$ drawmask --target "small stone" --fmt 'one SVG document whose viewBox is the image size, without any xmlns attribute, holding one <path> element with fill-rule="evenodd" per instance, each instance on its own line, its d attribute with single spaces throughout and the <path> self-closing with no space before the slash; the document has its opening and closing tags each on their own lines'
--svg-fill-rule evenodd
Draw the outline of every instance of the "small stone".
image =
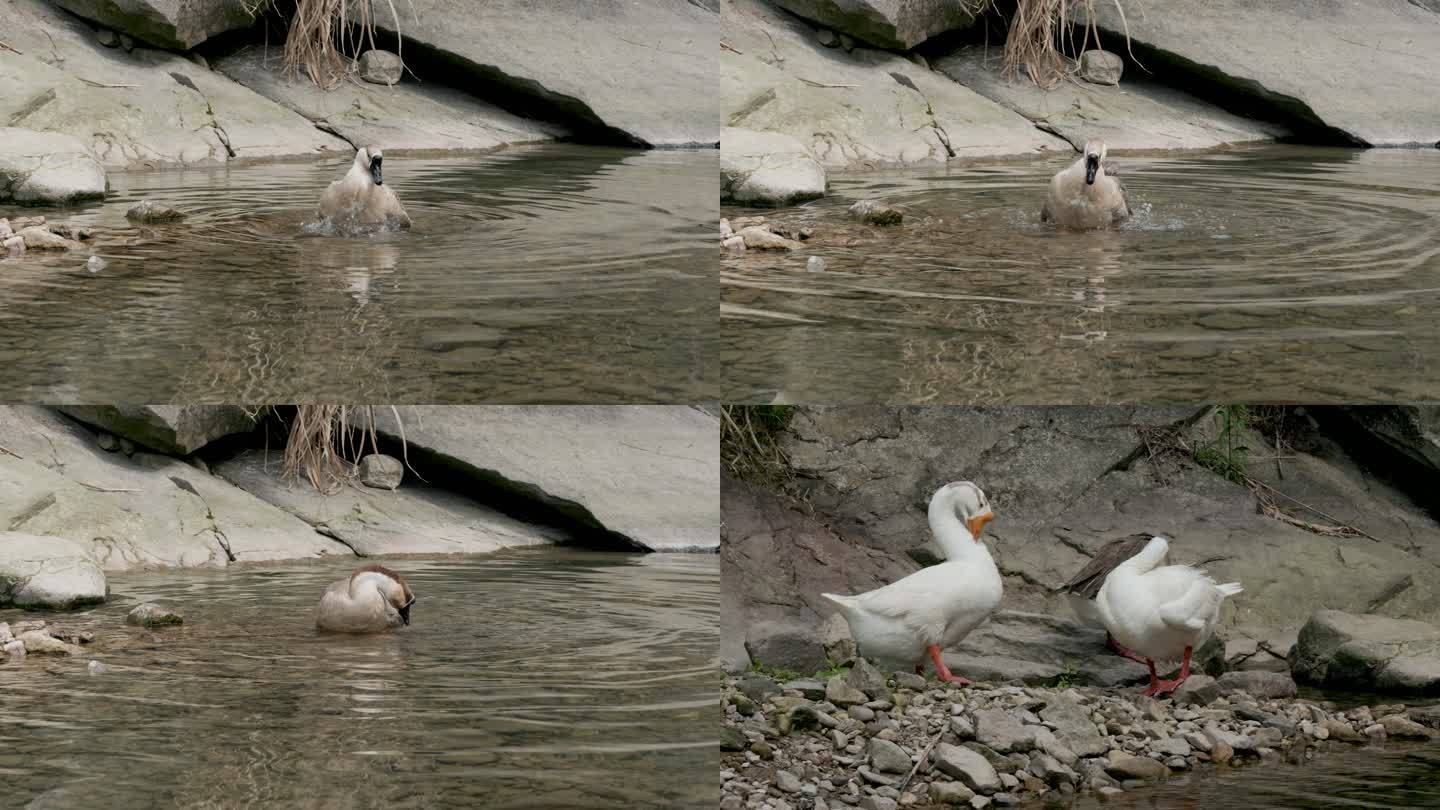
<svg viewBox="0 0 1440 810">
<path fill-rule="evenodd" d="M 92 273 L 98 273 L 106 268 L 107 262 L 101 257 L 97 255 L 92 255 L 87 259 L 86 266 L 87 270 Z"/>
<path fill-rule="evenodd" d="M 746 740 L 742 732 L 737 728 L 730 726 L 722 726 L 721 730 L 720 751 L 733 752 L 742 751 L 746 749 Z"/>
<path fill-rule="evenodd" d="M 781 688 L 775 681 L 767 676 L 756 674 L 748 674 L 740 678 L 736 684 L 736 690 L 758 703 L 763 703 L 767 697 L 781 694 Z"/>
<path fill-rule="evenodd" d="M 861 722 L 868 723 L 874 720 L 876 716 L 875 710 L 863 705 L 852 706 L 847 709 L 849 716 Z"/>
<path fill-rule="evenodd" d="M 77 243 L 58 235 L 41 225 L 22 228 L 13 238 L 21 239 L 25 248 L 35 250 L 66 250 L 80 247 Z"/>
<path fill-rule="evenodd" d="M 171 206 L 146 200 L 142 200 L 131 206 L 126 213 L 127 219 L 134 222 L 149 224 L 176 222 L 185 219 L 186 214 Z"/>
<path fill-rule="evenodd" d="M 1227 743 L 1223 741 L 1215 741 L 1212 745 L 1209 754 L 1213 763 L 1222 765 L 1226 764 L 1232 760 L 1234 756 L 1234 749 Z"/>
<path fill-rule="evenodd" d="M 826 699 L 835 704 L 843 707 L 863 704 L 870 699 L 866 694 L 849 683 L 840 675 L 834 675 L 827 681 L 825 693 Z"/>
<path fill-rule="evenodd" d="M 1120 796 L 1125 792 L 1122 788 L 1111 786 L 1101 786 L 1096 791 L 1103 800 L 1109 800 Z"/>
<path fill-rule="evenodd" d="M 1379 723 L 1374 723 L 1364 728 L 1363 733 L 1373 742 L 1383 742 L 1386 738 L 1387 732 L 1384 726 Z"/>
<path fill-rule="evenodd" d="M 133 456 L 136 450 L 136 446 L 130 439 L 121 436 L 118 440 L 119 451 L 128 456 Z"/>
<path fill-rule="evenodd" d="M 720 221 L 720 234 L 722 241 L 735 233 L 729 219 L 722 217 Z M 844 620 L 840 613 L 831 614 L 831 619 L 839 619 L 843 625 Z M 829 622 L 827 622 L 827 630 L 829 626 Z"/>
<path fill-rule="evenodd" d="M 788 793 L 796 793 L 800 792 L 802 785 L 801 780 L 794 774 L 785 770 L 777 770 L 775 776 L 776 786 L 782 791 Z"/>
<path fill-rule="evenodd" d="M 359 62 L 359 75 L 362 80 L 375 84 L 392 85 L 399 83 L 403 74 L 403 62 L 397 54 L 384 50 L 372 49 L 361 55 Z"/>
<path fill-rule="evenodd" d="M 941 743 L 935 747 L 932 756 L 935 766 L 942 772 L 965 783 L 967 787 L 977 792 L 987 794 L 993 793 L 1001 789 L 1002 785 L 995 769 L 984 756 L 968 748 Z"/>
<path fill-rule="evenodd" d="M 749 750 L 764 760 L 768 760 L 773 759 L 773 751 L 769 743 L 762 740 L 752 743 Z"/>
<path fill-rule="evenodd" d="M 827 29 L 820 29 L 816 34 L 817 42 L 824 47 L 831 48 L 837 47 L 841 41 L 834 31 Z"/>
<path fill-rule="evenodd" d="M 871 764 L 880 772 L 901 774 L 908 773 L 912 764 L 909 755 L 898 744 L 882 739 L 871 739 L 869 749 L 869 756 Z"/>
<path fill-rule="evenodd" d="M 810 256 L 807 260 L 807 271 L 815 273 L 824 272 L 826 267 L 824 258 L 817 256 Z"/>
<path fill-rule="evenodd" d="M 119 39 L 114 31 L 107 29 L 101 29 L 95 32 L 95 41 L 103 47 L 112 48 L 119 46 Z"/>
<path fill-rule="evenodd" d="M 725 238 L 722 242 L 722 247 L 732 252 L 744 252 L 746 248 L 745 238 L 738 234 Z"/>
<path fill-rule="evenodd" d="M 845 678 L 845 682 L 849 685 L 869 696 L 870 699 L 886 699 L 890 697 L 890 691 L 885 676 L 871 663 L 866 659 L 862 657 L 857 659 Z"/>
<path fill-rule="evenodd" d="M 1080 60 L 1080 74 L 1083 79 L 1092 83 L 1104 85 L 1114 85 L 1118 84 L 1123 72 L 1123 60 L 1115 53 L 1097 49 L 1091 49 L 1082 53 Z"/>
<path fill-rule="evenodd" d="M 116 437 L 111 434 L 102 432 L 97 435 L 97 443 L 100 448 L 107 452 L 116 452 L 119 448 L 119 443 Z"/>
<path fill-rule="evenodd" d="M 1222 690 L 1239 690 L 1259 698 L 1294 698 L 1297 693 L 1296 683 L 1287 673 L 1259 670 L 1225 672 L 1216 682 Z"/>
<path fill-rule="evenodd" d="M 923 691 L 928 688 L 928 684 L 925 678 L 921 675 L 911 672 L 898 672 L 894 674 L 897 687 L 908 689 L 915 691 Z M 812 256 L 812 260 L 818 258 Z"/>
<path fill-rule="evenodd" d="M 974 713 L 977 740 L 999 753 L 1007 753 L 1013 751 L 1028 751 L 1035 747 L 1033 730 L 1023 725 L 1011 712 L 1001 709 L 986 709 Z"/>
<path fill-rule="evenodd" d="M 15 234 L 8 219 L 4 218 L 0 218 L 0 239 L 6 239 Z"/>
<path fill-rule="evenodd" d="M 796 250 L 802 247 L 800 242 L 790 240 L 780 236 L 761 226 L 751 226 L 738 231 L 737 236 L 743 239 L 743 243 L 747 249 L 790 250 Z"/>
<path fill-rule="evenodd" d="M 951 730 L 960 741 L 972 740 L 975 736 L 975 730 L 973 722 L 968 716 L 961 715 L 951 718 L 950 722 Z"/>
<path fill-rule="evenodd" d="M 840 44 L 847 52 L 853 51 L 855 44 L 854 39 L 846 34 L 842 33 L 838 35 Z"/>
<path fill-rule="evenodd" d="M 395 490 L 402 481 L 404 473 L 403 463 L 399 459 L 383 454 L 374 453 L 364 456 L 361 460 L 359 466 L 359 480 L 366 486 L 379 489 Z"/>
<path fill-rule="evenodd" d="M 1201 674 L 1193 674 L 1177 688 L 1173 694 L 1173 700 L 1180 705 L 1208 705 L 1220 696 L 1222 690 L 1214 678 Z"/>
<path fill-rule="evenodd" d="M 37 629 L 23 632 L 18 637 L 18 641 L 23 644 L 24 651 L 28 654 L 52 654 L 75 655 L 80 653 L 80 648 L 55 638 L 45 631 Z"/>
<path fill-rule="evenodd" d="M 850 206 L 848 212 L 851 217 L 866 223 L 879 226 L 889 226 L 898 225 L 902 222 L 904 214 L 902 210 L 877 200 L 860 200 Z"/>
<path fill-rule="evenodd" d="M 136 45 L 135 40 L 127 34 L 122 33 L 118 35 L 119 43 L 124 50 L 128 52 L 132 52 Z"/>
<path fill-rule="evenodd" d="M 25 238 L 17 234 L 6 238 L 0 242 L 0 246 L 3 246 L 9 255 L 16 255 L 24 253 L 26 249 Z"/>
<path fill-rule="evenodd" d="M 87 670 L 90 675 L 98 675 L 103 674 L 108 671 L 108 667 L 102 662 L 95 660 L 90 660 L 87 665 Z"/>
<path fill-rule="evenodd" d="M 1251 741 L 1255 747 L 1277 747 L 1284 741 L 1284 734 L 1278 729 L 1270 727 L 1263 727 L 1254 731 L 1250 736 Z"/>
<path fill-rule="evenodd" d="M 24 643 L 17 638 L 4 642 L 3 649 L 6 654 L 13 657 L 24 657 L 26 653 L 26 649 Z"/>
<path fill-rule="evenodd" d="M 896 801 L 887 797 L 876 795 L 871 795 L 862 800 L 860 806 L 861 810 L 897 810 L 898 806 Z"/>
<path fill-rule="evenodd" d="M 1150 758 L 1133 756 L 1122 752 L 1112 752 L 1105 770 L 1109 775 L 1122 780 L 1128 779 L 1155 780 L 1163 778 L 1168 772 L 1167 768 L 1162 764 Z"/>
<path fill-rule="evenodd" d="M 975 795 L 973 791 L 960 782 L 932 782 L 929 791 L 930 798 L 936 803 L 943 805 L 960 805 L 968 803 Z"/>
<path fill-rule="evenodd" d="M 183 623 L 183 616 L 177 611 L 152 603 L 143 603 L 131 610 L 125 619 L 127 624 L 152 628 L 168 625 L 177 625 Z"/>
<path fill-rule="evenodd" d="M 1347 722 L 1333 718 L 1328 718 L 1321 721 L 1320 726 L 1327 731 L 1330 737 L 1344 742 L 1363 742 L 1363 736 L 1359 733 Z"/>
</svg>

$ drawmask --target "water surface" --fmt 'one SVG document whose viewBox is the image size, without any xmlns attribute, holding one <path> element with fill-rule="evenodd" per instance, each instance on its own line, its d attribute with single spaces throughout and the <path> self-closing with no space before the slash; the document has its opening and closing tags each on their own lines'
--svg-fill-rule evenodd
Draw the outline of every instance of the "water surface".
<svg viewBox="0 0 1440 810">
<path fill-rule="evenodd" d="M 714 398 L 706 364 L 715 330 L 712 236 L 716 205 L 716 152 L 630 150 L 556 145 L 511 149 L 484 156 L 441 158 L 387 156 L 385 175 L 417 225 L 411 232 L 350 238 L 306 234 L 321 191 L 349 166 L 346 160 L 111 174 L 108 200 L 76 209 L 0 209 L 0 216 L 45 214 L 50 220 L 96 226 L 102 237 L 87 251 L 0 260 L 0 368 L 6 369 L 2 392 L 9 400 L 182 402 L 289 401 L 521 402 L 680 402 Z M 125 210 L 142 197 L 169 203 L 191 214 L 183 225 L 135 228 L 125 221 Z M 108 262 L 99 273 L 85 268 L 92 253 Z"/>
<path fill-rule="evenodd" d="M 98 639 L 79 657 L 30 656 L 22 663 L 0 664 L 0 806 L 44 808 L 143 807 L 481 807 L 707 808 L 718 802 L 718 744 L 713 723 L 719 592 L 718 558 L 713 555 L 622 555 L 548 549 L 461 560 L 394 562 L 417 595 L 411 626 L 393 634 L 355 637 L 317 634 L 312 613 L 325 584 L 350 572 L 352 563 L 113 576 L 111 602 L 81 615 L 61 614 L 57 624 L 94 630 Z M 123 625 L 124 614 L 141 600 L 162 600 L 185 611 L 186 624 L 153 632 Z M 109 671 L 87 675 L 89 659 L 104 662 Z M 5 610 L 0 621 L 20 619 L 18 611 Z"/>
<path fill-rule="evenodd" d="M 1440 397 L 1440 150 L 1346 150 L 1276 146 L 1201 154 L 1114 157 L 1137 215 L 1118 231 L 1066 233 L 1038 221 L 1048 178 L 1073 159 L 831 176 L 830 198 L 778 212 L 727 208 L 727 216 L 759 213 L 816 231 L 804 250 L 783 254 L 754 251 L 722 259 L 721 398 L 742 401 L 1052 404 L 1221 401 L 1392 402 Z M 851 224 L 844 211 L 857 198 L 880 197 L 910 208 L 904 225 L 885 229 Z M 807 272 L 809 256 L 823 257 L 824 272 Z"/>
</svg>

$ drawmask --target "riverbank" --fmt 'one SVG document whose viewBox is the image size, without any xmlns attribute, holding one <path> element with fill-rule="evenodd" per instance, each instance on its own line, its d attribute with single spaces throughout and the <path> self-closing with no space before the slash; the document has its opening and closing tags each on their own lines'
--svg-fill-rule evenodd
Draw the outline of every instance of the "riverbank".
<svg viewBox="0 0 1440 810">
<path fill-rule="evenodd" d="M 283 471 L 284 435 L 295 410 L 217 406 L 75 406 L 57 410 L 38 406 L 0 407 L 0 524 L 0 604 L 63 609 L 105 600 L 107 573 L 164 568 L 224 568 L 239 564 L 384 556 L 488 553 L 515 547 L 558 545 L 640 552 L 715 551 L 718 519 L 713 447 L 718 429 L 714 416 L 688 406 L 548 408 L 405 406 L 376 415 L 374 445 L 336 444 L 347 460 L 290 480 Z M 333 426 L 337 435 L 366 427 L 364 422 Z"/>
<path fill-rule="evenodd" d="M 1440 714 L 1434 706 L 1414 708 L 1396 703 L 1341 709 L 1331 702 L 1297 699 L 1288 677 L 1233 679 L 1229 690 L 1203 675 L 1196 675 L 1167 702 L 1141 696 L 1134 689 L 976 684 L 961 688 L 906 673 L 883 674 L 866 662 L 851 669 L 811 678 L 777 679 L 761 673 L 725 677 L 722 700 L 721 810 L 858 807 L 867 810 L 1069 805 L 1079 794 L 1112 798 L 1183 773 L 1205 774 L 1278 762 L 1319 764 L 1328 750 L 1346 746 L 1429 741 L 1440 737 Z"/>
</svg>

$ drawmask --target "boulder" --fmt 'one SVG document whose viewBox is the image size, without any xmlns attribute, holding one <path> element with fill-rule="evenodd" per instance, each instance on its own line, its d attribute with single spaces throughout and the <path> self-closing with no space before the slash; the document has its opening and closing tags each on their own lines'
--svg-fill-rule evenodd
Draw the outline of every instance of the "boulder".
<svg viewBox="0 0 1440 810">
<path fill-rule="evenodd" d="M 1105 140 L 1108 150 L 1205 149 L 1232 144 L 1271 141 L 1289 132 L 1282 125 L 1245 119 L 1179 89 L 1139 77 L 1126 81 L 1124 88 L 1065 81 L 1048 90 L 1037 86 L 1027 78 L 1007 79 L 1002 73 L 993 48 L 988 54 L 982 45 L 966 45 L 935 61 L 934 69 L 1032 121 L 1039 122 L 1079 151 L 1091 137 Z"/>
<path fill-rule="evenodd" d="M 858 46 L 851 53 L 819 44 L 807 23 L 757 0 L 721 0 L 720 38 L 730 47 L 719 54 L 721 101 L 727 127 L 791 135 L 825 170 L 942 163 L 953 158 L 1035 154 L 1068 146 L 1008 109 L 897 54 Z"/>
<path fill-rule="evenodd" d="M 434 50 L 471 84 L 483 82 L 499 85 L 513 97 L 531 99 L 549 112 L 559 114 L 576 127 L 598 128 L 639 144 L 656 147 L 712 146 L 718 143 L 721 114 L 713 88 L 717 17 L 713 3 L 658 0 L 595 0 L 585 3 L 536 4 L 527 0 L 415 0 L 397 8 L 398 22 L 387 9 L 376 7 L 375 24 L 386 32 L 402 31 L 405 40 Z"/>
<path fill-rule="evenodd" d="M 128 221 L 144 224 L 158 224 L 176 222 L 183 220 L 186 214 L 171 206 L 147 200 L 141 200 L 130 207 L 126 212 L 126 217 Z"/>
<path fill-rule="evenodd" d="M 943 654 L 947 665 L 956 673 L 975 680 L 998 681 L 1017 679 L 1032 685 L 1053 684 L 1063 677 L 1081 685 L 1112 686 L 1139 683 L 1149 678 L 1143 665 L 1114 654 L 1105 647 L 1105 630 L 1058 617 L 1018 611 L 1000 610 L 992 614 L 990 621 L 973 631 L 956 647 Z"/>
<path fill-rule="evenodd" d="M 1343 411 L 1355 425 L 1393 450 L 1435 473 L 1440 473 L 1440 405 L 1386 405 L 1382 406 L 1356 406 L 1344 408 Z"/>
<path fill-rule="evenodd" d="M 333 555 L 353 556 L 349 547 L 317 533 L 309 524 L 193 466 L 173 458 L 138 450 L 132 456 L 100 450 L 91 429 L 55 412 L 36 406 L 0 406 L 0 443 L 15 455 L 0 452 L 0 524 L 28 534 L 64 537 L 80 545 L 106 572 L 156 567 L 225 566 L 233 562 L 309 559 Z"/>
<path fill-rule="evenodd" d="M 837 613 L 834 605 L 818 595 L 823 592 L 856 593 L 882 586 L 917 569 L 914 562 L 875 555 L 846 540 L 793 505 L 752 486 L 726 477 L 720 483 L 725 512 L 720 557 L 722 575 L 721 604 L 721 649 L 745 647 L 750 658 L 765 664 L 809 672 L 826 666 L 827 657 L 821 627 Z M 805 557 L 796 556 L 796 549 L 805 549 Z"/>
<path fill-rule="evenodd" d="M 720 153 L 721 169 L 721 200 L 740 204 L 786 206 L 823 196 L 826 188 L 825 172 L 798 140 L 786 134 L 727 127 L 722 132 Z"/>
<path fill-rule="evenodd" d="M 1318 610 L 1302 628 L 1290 655 L 1291 671 L 1297 679 L 1318 684 L 1356 689 L 1440 693 L 1440 626 L 1418 621 L 1374 615 L 1356 615 L 1334 610 Z"/>
<path fill-rule="evenodd" d="M 880 226 L 889 226 L 898 225 L 902 222 L 904 214 L 903 210 L 879 200 L 864 199 L 853 203 L 847 211 L 849 216 L 865 223 Z"/>
<path fill-rule="evenodd" d="M 878 47 L 899 50 L 908 50 L 935 35 L 970 28 L 976 20 L 969 4 L 950 0 L 775 0 L 777 5 L 795 14 Z"/>
<path fill-rule="evenodd" d="M 247 451 L 214 466 L 215 475 L 255 497 L 294 516 L 364 556 L 396 554 L 487 553 L 513 547 L 544 545 L 567 539 L 566 532 L 522 522 L 458 494 L 419 483 L 394 491 L 363 486 L 347 486 L 327 496 L 306 482 L 287 482 L 281 477 L 278 453 L 267 461 L 263 452 Z"/>
<path fill-rule="evenodd" d="M 36 654 L 76 655 L 81 654 L 81 648 L 75 645 L 70 644 L 52 636 L 43 629 L 24 631 L 18 635 L 17 640 L 23 644 L 25 653 Z"/>
<path fill-rule="evenodd" d="M 188 50 L 218 34 L 250 27 L 257 21 L 248 3 L 233 0 L 54 0 L 58 5 L 75 14 L 158 47 L 174 50 Z M 263 8 L 265 4 L 259 3 L 255 8 Z"/>
<path fill-rule="evenodd" d="M 1293 0 L 1257 4 L 1241 0 L 1154 0 L 1145 4 L 1144 14 L 1126 14 L 1114 3 L 1075 6 L 1076 22 L 1086 23 L 1087 8 L 1094 13 L 1093 21 L 1110 42 L 1126 41 L 1151 51 L 1143 61 L 1149 69 L 1171 74 L 1170 83 L 1205 84 L 1215 96 L 1248 97 L 1302 126 L 1321 129 L 1361 146 L 1432 146 L 1440 141 L 1440 118 L 1431 106 L 1414 104 L 1414 100 L 1432 95 L 1435 75 L 1440 75 L 1440 14 L 1423 3 L 1374 0 L 1322 4 Z"/>
<path fill-rule="evenodd" d="M 399 55 L 392 52 L 376 49 L 372 49 L 362 54 L 359 60 L 358 69 L 360 78 L 367 82 L 389 86 L 400 82 L 405 67 Z"/>
<path fill-rule="evenodd" d="M 61 537 L 37 535 L 6 531 L 0 533 L 0 606 L 62 610 L 105 601 L 108 594 L 106 578 L 84 544 Z"/>
<path fill-rule="evenodd" d="M 20 52 L 0 48 L 0 121 L 38 131 L 75 137 L 105 168 L 146 168 L 224 163 L 234 159 L 319 156 L 332 151 L 352 152 L 347 143 L 316 128 L 309 120 L 180 55 L 142 47 L 128 54 L 101 46 L 86 23 L 42 0 L 14 0 L 6 6 L 5 42 Z"/>
<path fill-rule="evenodd" d="M 76 405 L 60 407 L 65 414 L 116 436 L 123 437 L 162 453 L 179 456 L 189 455 L 213 441 L 228 436 L 252 432 L 256 421 L 242 406 L 234 405 L 106 405 L 100 406 Z"/>
<path fill-rule="evenodd" d="M 530 120 L 492 105 L 463 90 L 437 82 L 408 82 L 389 87 L 349 82 L 327 92 L 305 78 L 288 76 L 276 59 L 266 59 L 263 50 L 251 47 L 217 59 L 216 70 L 256 93 L 307 118 L 324 122 L 329 129 L 355 144 L 377 144 L 388 150 L 453 150 L 492 151 L 509 145 L 549 141 L 570 134 L 564 126 Z"/>
<path fill-rule="evenodd" d="M 1258 670 L 1227 672 L 1218 677 L 1217 684 L 1221 690 L 1239 690 L 1260 698 L 1270 699 L 1295 697 L 1297 693 L 1297 685 L 1288 673 Z"/>
<path fill-rule="evenodd" d="M 428 456 L 431 465 L 474 485 L 471 493 L 477 497 L 487 491 L 504 504 L 529 503 L 581 532 L 638 549 L 654 551 L 713 551 L 719 546 L 719 422 L 714 416 L 689 406 L 407 406 L 398 409 L 409 453 Z M 377 430 L 398 442 L 403 431 L 391 410 L 377 409 Z"/>
<path fill-rule="evenodd" d="M 12 201 L 23 204 L 68 204 L 83 200 L 103 198 L 107 190 L 107 180 L 104 170 L 84 142 L 74 136 L 14 127 L 0 127 L 0 201 Z"/>
</svg>

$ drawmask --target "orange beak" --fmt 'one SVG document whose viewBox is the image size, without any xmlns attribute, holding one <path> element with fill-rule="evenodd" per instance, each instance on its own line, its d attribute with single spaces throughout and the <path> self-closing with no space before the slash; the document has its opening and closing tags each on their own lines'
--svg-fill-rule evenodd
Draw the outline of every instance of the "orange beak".
<svg viewBox="0 0 1440 810">
<path fill-rule="evenodd" d="M 993 512 L 987 512 L 981 515 L 975 516 L 969 519 L 967 525 L 972 537 L 978 542 L 985 525 L 994 518 Z"/>
</svg>

